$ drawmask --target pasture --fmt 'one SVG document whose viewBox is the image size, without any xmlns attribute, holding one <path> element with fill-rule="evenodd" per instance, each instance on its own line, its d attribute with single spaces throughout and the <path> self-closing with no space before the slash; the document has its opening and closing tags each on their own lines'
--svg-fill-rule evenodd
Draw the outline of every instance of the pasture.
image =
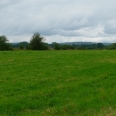
<svg viewBox="0 0 116 116">
<path fill-rule="evenodd" d="M 75 50 L 73 51 L 6 51 L 0 52 L 0 116 L 116 116 L 116 51 L 102 50 Z"/>
</svg>

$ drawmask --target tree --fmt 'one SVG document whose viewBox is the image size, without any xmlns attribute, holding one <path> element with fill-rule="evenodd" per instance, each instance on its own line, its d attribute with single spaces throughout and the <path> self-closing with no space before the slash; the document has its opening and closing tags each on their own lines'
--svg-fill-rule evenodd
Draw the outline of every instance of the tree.
<svg viewBox="0 0 116 116">
<path fill-rule="evenodd" d="M 60 47 L 64 50 L 74 50 L 76 48 L 72 45 L 65 45 L 67 44 L 63 45 Z"/>
<path fill-rule="evenodd" d="M 105 46 L 101 43 L 97 43 L 97 48 L 99 49 L 103 49 L 104 47 Z"/>
<path fill-rule="evenodd" d="M 69 50 L 68 45 L 63 45 L 60 47 L 64 50 L 68 50 L 68 48 Z"/>
<path fill-rule="evenodd" d="M 26 49 L 29 43 L 25 41 L 21 42 L 20 42 L 18 46 L 20 48 L 18 49 L 24 50 L 22 49 Z"/>
<path fill-rule="evenodd" d="M 55 42 L 53 42 L 52 45 L 55 50 L 61 50 L 61 48 L 60 44 L 59 44 Z"/>
<path fill-rule="evenodd" d="M 23 44 L 20 44 L 19 47 L 22 51 L 24 48 Z"/>
<path fill-rule="evenodd" d="M 34 33 L 30 41 L 30 46 L 32 50 L 44 50 L 48 49 L 48 48 L 44 42 L 42 41 L 44 41 L 44 37 L 43 37 L 37 32 L 38 33 Z"/>
<path fill-rule="evenodd" d="M 109 49 L 116 50 L 116 43 L 114 43 L 110 45 L 109 48 Z"/>
<path fill-rule="evenodd" d="M 28 50 L 31 50 L 31 48 L 30 44 L 27 44 L 25 48 Z"/>
<path fill-rule="evenodd" d="M 7 38 L 5 37 L 7 36 L 2 35 L 4 36 L 0 36 L 0 50 L 3 50 L 1 51 L 6 50 L 11 50 L 11 45 L 7 42 L 9 42 Z"/>
</svg>

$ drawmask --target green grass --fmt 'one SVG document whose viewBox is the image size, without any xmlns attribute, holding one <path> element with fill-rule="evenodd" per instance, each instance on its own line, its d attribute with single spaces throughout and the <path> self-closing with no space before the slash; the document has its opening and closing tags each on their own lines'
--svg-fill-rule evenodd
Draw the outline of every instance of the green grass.
<svg viewBox="0 0 116 116">
<path fill-rule="evenodd" d="M 100 50 L 92 51 L 86 50 L 88 51 L 78 51 L 73 51 L 16 51 L 0 52 L 0 116 L 116 116 L 116 51 Z"/>
</svg>

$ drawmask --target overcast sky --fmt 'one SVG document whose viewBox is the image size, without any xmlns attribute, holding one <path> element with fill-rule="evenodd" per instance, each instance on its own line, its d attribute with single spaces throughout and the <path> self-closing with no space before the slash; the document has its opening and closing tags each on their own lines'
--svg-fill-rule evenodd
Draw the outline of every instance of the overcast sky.
<svg viewBox="0 0 116 116">
<path fill-rule="evenodd" d="M 72 42 L 77 41 L 75 42 L 81 41 L 88 42 L 116 42 L 116 0 L 0 0 L 0 35 L 4 35 L 12 42 L 28 41 L 29 42 L 33 34 L 33 33 L 38 32 L 43 36 L 46 38 L 46 42 L 50 43 L 53 42 Z"/>
</svg>

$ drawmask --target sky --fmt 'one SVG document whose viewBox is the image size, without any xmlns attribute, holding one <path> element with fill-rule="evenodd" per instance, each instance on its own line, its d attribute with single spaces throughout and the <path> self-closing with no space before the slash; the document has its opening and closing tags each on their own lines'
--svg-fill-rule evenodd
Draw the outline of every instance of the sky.
<svg viewBox="0 0 116 116">
<path fill-rule="evenodd" d="M 112 43 L 116 42 L 116 0 L 0 0 L 0 36 L 5 35 L 10 42 L 18 42 L 25 41 L 29 42 L 31 38 L 34 33 L 38 32 L 45 38 L 45 42 L 49 43 L 56 42 L 60 43 L 63 42 L 112 42 Z"/>
</svg>

